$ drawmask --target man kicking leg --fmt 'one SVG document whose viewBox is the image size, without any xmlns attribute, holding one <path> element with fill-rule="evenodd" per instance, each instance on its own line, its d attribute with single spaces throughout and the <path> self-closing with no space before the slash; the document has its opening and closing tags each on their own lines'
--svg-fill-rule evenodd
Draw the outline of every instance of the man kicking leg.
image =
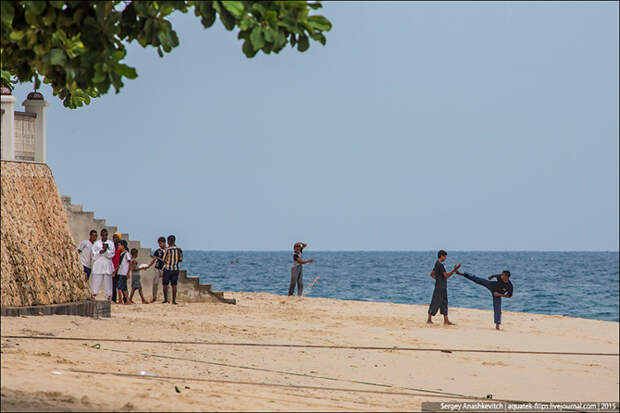
<svg viewBox="0 0 620 413">
<path fill-rule="evenodd" d="M 488 280 L 467 273 L 455 272 L 459 275 L 487 288 L 491 292 L 493 297 L 494 321 L 496 325 L 496 329 L 500 331 L 501 317 L 501 301 L 502 297 L 507 298 L 511 298 L 513 294 L 513 285 L 510 281 L 510 271 L 506 270 L 500 274 L 488 276 Z M 490 281 L 495 278 L 498 281 Z"/>
</svg>

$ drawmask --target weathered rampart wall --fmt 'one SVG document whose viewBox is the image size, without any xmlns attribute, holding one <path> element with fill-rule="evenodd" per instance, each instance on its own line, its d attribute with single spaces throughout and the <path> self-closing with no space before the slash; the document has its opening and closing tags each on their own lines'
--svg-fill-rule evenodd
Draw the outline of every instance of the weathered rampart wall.
<svg viewBox="0 0 620 413">
<path fill-rule="evenodd" d="M 90 295 L 78 256 L 72 240 L 66 215 L 51 171 L 46 164 L 9 161 L 0 161 L 1 193 L 1 307 L 14 306 L 25 306 L 64 303 L 87 299 Z"/>
</svg>

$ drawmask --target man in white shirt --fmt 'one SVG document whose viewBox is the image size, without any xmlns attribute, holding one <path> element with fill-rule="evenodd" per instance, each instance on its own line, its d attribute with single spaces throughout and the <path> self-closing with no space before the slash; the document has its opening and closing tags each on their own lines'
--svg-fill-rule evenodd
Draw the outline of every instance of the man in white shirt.
<svg viewBox="0 0 620 413">
<path fill-rule="evenodd" d="M 89 232 L 89 239 L 86 239 L 81 242 L 78 247 L 78 251 L 83 268 L 86 275 L 87 280 L 89 280 L 91 272 L 92 249 L 93 245 L 97 238 L 97 231 L 94 229 Z"/>
<path fill-rule="evenodd" d="M 102 229 L 100 233 L 102 239 L 97 241 L 93 244 L 92 251 L 93 261 L 91 283 L 91 291 L 93 298 L 95 298 L 103 281 L 107 301 L 111 301 L 113 288 L 112 283 L 112 274 L 114 271 L 114 267 L 112 259 L 114 257 L 115 251 L 114 243 L 110 240 L 107 239 L 108 233 L 106 229 Z"/>
</svg>

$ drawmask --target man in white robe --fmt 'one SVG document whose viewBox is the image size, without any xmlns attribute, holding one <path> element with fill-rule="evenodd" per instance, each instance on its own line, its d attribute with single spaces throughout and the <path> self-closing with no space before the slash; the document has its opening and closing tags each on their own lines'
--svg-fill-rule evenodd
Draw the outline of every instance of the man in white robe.
<svg viewBox="0 0 620 413">
<path fill-rule="evenodd" d="M 95 298 L 103 280 L 103 285 L 107 300 L 111 301 L 113 289 L 112 280 L 112 274 L 114 271 L 114 267 L 112 259 L 114 257 L 115 251 L 114 243 L 110 240 L 107 239 L 108 233 L 106 229 L 102 229 L 100 233 L 102 239 L 97 241 L 93 244 L 92 251 L 93 264 L 92 267 L 92 274 L 90 278 L 91 284 L 91 291 L 93 298 Z"/>
</svg>

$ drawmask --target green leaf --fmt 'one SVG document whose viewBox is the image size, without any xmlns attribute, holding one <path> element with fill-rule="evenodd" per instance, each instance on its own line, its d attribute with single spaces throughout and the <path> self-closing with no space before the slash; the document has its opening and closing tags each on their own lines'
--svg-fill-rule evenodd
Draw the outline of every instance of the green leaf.
<svg viewBox="0 0 620 413">
<path fill-rule="evenodd" d="M 253 2 L 253 4 L 251 8 L 252 11 L 261 16 L 265 14 L 265 8 L 258 2 Z"/>
<path fill-rule="evenodd" d="M 50 55 L 50 63 L 53 65 L 62 65 L 64 64 L 66 60 L 66 56 L 63 50 L 61 49 L 55 48 L 51 50 Z"/>
<path fill-rule="evenodd" d="M 230 13 L 225 10 L 221 10 L 220 15 L 220 19 L 226 29 L 230 31 L 231 30 L 235 27 L 235 22 L 234 18 Z"/>
<path fill-rule="evenodd" d="M 27 1 L 25 2 L 27 10 L 29 10 L 31 14 L 37 15 L 41 15 L 45 9 L 46 7 L 46 2 L 44 1 Z"/>
<path fill-rule="evenodd" d="M 277 18 L 277 12 L 274 10 L 269 10 L 264 14 L 265 20 L 269 22 L 271 26 L 272 25 L 275 25 Z"/>
<path fill-rule="evenodd" d="M 124 64 L 117 64 L 115 68 L 115 72 L 120 75 L 126 77 L 130 79 L 134 79 L 137 77 L 137 73 L 135 69 L 135 68 L 128 66 Z"/>
<path fill-rule="evenodd" d="M 34 53 L 39 56 L 42 56 L 48 53 L 48 49 L 46 49 L 43 45 L 39 44 L 38 44 L 33 47 L 33 49 Z"/>
<path fill-rule="evenodd" d="M 112 59 L 116 61 L 117 61 L 121 60 L 124 56 L 125 52 L 122 50 L 116 50 L 112 55 Z"/>
<path fill-rule="evenodd" d="M 177 47 L 179 44 L 179 40 L 176 31 L 172 30 L 169 35 L 172 47 Z"/>
<path fill-rule="evenodd" d="M 222 4 L 226 10 L 227 10 L 233 15 L 236 17 L 240 17 L 243 13 L 244 7 L 242 2 L 240 1 L 230 1 L 222 0 Z"/>
<path fill-rule="evenodd" d="M 21 31 L 12 31 L 9 36 L 10 39 L 15 41 L 19 41 L 20 40 L 25 36 L 25 32 Z"/>
<path fill-rule="evenodd" d="M 210 7 L 209 6 L 209 10 L 206 14 L 202 14 L 201 22 L 205 28 L 207 28 L 211 27 L 214 23 L 216 19 L 216 14 L 214 9 Z"/>
<path fill-rule="evenodd" d="M 263 30 L 264 38 L 266 42 L 273 42 L 274 38 L 273 33 L 273 29 L 269 28 L 270 27 L 265 27 Z"/>
<path fill-rule="evenodd" d="M 314 28 L 321 31 L 327 31 L 331 30 L 332 26 L 331 22 L 328 19 L 323 16 L 311 16 L 309 17 L 308 18 L 308 23 Z"/>
<path fill-rule="evenodd" d="M 265 46 L 265 42 L 263 36 L 261 27 L 260 26 L 256 26 L 252 31 L 250 35 L 250 39 L 253 46 L 255 50 L 258 50 Z"/>
<path fill-rule="evenodd" d="M 56 12 L 54 8 L 50 7 L 51 8 L 48 8 L 46 13 L 43 18 L 43 23 L 47 26 L 49 26 L 56 21 Z"/>
<path fill-rule="evenodd" d="M 304 34 L 303 34 L 299 36 L 298 43 L 298 51 L 302 52 L 306 51 L 309 47 L 309 41 L 308 37 Z"/>
<path fill-rule="evenodd" d="M 276 31 L 274 37 L 274 50 L 278 50 L 282 48 L 286 43 L 286 35 L 281 31 Z"/>
<path fill-rule="evenodd" d="M 9 72 L 5 70 L 1 70 L 1 80 L 2 86 L 8 87 L 11 91 L 12 91 L 14 87 L 12 81 L 10 72 Z"/>
<path fill-rule="evenodd" d="M 252 47 L 250 39 L 246 39 L 243 44 L 242 49 L 243 53 L 247 56 L 245 57 L 251 58 L 255 56 L 257 52 L 257 50 L 256 50 Z"/>
<path fill-rule="evenodd" d="M 104 81 L 107 77 L 107 74 L 106 74 L 102 72 L 97 72 L 93 78 L 92 77 L 92 82 L 95 83 L 100 83 Z"/>
<path fill-rule="evenodd" d="M 8 1 L 2 1 L 1 3 L 0 1 L 1 6 L 0 10 L 1 14 L 1 19 L 2 23 L 7 25 L 10 26 L 12 22 L 14 16 L 13 3 Z"/>
<path fill-rule="evenodd" d="M 37 35 L 35 31 L 30 30 L 26 33 L 27 43 L 28 47 L 33 47 L 37 42 Z"/>
</svg>

